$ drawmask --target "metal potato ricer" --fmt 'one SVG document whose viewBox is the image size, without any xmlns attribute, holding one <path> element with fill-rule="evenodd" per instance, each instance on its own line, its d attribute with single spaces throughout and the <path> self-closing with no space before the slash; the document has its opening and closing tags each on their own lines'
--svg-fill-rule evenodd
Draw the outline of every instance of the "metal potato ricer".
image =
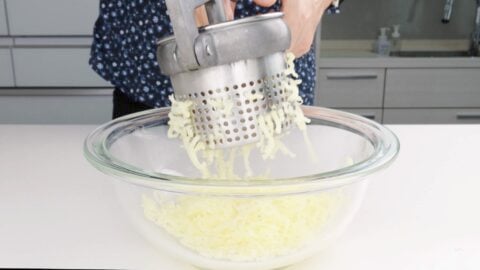
<svg viewBox="0 0 480 270">
<path fill-rule="evenodd" d="M 261 133 L 257 117 L 268 113 L 272 107 L 286 101 L 288 93 L 284 87 L 287 66 L 284 53 L 290 46 L 290 33 L 288 27 L 282 18 L 284 14 L 277 12 L 227 22 L 222 0 L 166 0 L 167 7 L 175 35 L 163 39 L 158 42 L 157 57 L 162 73 L 171 77 L 176 100 L 193 102 L 191 109 L 195 131 L 207 145 L 213 148 L 222 148 L 242 145 L 258 141 Z M 204 4 L 210 25 L 198 28 L 195 21 L 194 10 Z M 282 117 L 282 127 L 292 123 L 287 117 Z"/>
</svg>

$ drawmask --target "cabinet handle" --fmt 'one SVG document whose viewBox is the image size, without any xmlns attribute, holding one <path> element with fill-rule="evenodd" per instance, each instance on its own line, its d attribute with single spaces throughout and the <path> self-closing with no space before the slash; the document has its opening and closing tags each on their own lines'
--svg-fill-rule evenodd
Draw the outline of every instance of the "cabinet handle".
<svg viewBox="0 0 480 270">
<path fill-rule="evenodd" d="M 372 114 L 362 114 L 363 117 L 373 120 L 375 120 L 376 116 Z"/>
<path fill-rule="evenodd" d="M 480 119 L 480 113 L 457 113 L 456 117 L 457 117 L 458 120 L 467 120 Z"/>
<path fill-rule="evenodd" d="M 371 80 L 378 79 L 378 75 L 376 74 L 327 74 L 326 78 L 329 80 Z"/>
</svg>

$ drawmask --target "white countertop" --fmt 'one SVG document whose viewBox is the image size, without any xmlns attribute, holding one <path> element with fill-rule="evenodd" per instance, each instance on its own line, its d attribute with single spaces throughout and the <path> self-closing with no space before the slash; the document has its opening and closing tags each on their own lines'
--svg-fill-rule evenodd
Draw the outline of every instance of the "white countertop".
<svg viewBox="0 0 480 270">
<path fill-rule="evenodd" d="M 82 156 L 82 141 L 94 126 L 0 126 L 0 267 L 146 269 L 193 269 L 170 260 L 158 253 L 130 227 L 115 200 L 108 179 L 88 164 Z M 359 269 L 380 270 L 433 269 L 480 270 L 480 177 L 478 172 L 480 144 L 480 125 L 468 126 L 390 126 L 401 140 L 402 148 L 399 158 L 383 175 L 372 178 L 364 203 L 352 224 L 340 240 L 332 247 L 311 260 L 293 269 L 323 269 L 336 270 Z"/>
</svg>

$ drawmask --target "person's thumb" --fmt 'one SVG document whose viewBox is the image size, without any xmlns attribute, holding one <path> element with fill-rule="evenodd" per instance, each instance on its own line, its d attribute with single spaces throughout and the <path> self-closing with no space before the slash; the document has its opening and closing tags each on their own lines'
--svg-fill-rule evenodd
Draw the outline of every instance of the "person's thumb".
<svg viewBox="0 0 480 270">
<path fill-rule="evenodd" d="M 236 1 L 226 0 L 224 0 L 224 2 L 225 14 L 228 21 L 233 20 L 234 16 L 235 7 L 236 5 Z"/>
<path fill-rule="evenodd" d="M 260 6 L 265 7 L 269 7 L 275 4 L 276 2 L 276 0 L 254 0 L 254 3 Z"/>
</svg>

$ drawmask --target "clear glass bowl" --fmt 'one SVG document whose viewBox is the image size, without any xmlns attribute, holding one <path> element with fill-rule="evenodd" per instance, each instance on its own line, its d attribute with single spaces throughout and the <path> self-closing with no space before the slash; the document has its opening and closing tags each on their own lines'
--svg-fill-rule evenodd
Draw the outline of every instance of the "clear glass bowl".
<svg viewBox="0 0 480 270">
<path fill-rule="evenodd" d="M 304 139 L 304 133 L 293 129 L 281 139 L 295 157 L 279 154 L 275 160 L 263 160 L 258 150 L 252 150 L 247 165 L 243 157 L 229 158 L 227 149 L 225 160 L 234 166 L 231 173 L 242 178 L 250 169 L 254 176 L 247 179 L 202 179 L 199 173 L 191 163 L 179 140 L 167 138 L 168 108 L 157 109 L 126 116 L 103 125 L 90 134 L 85 141 L 85 155 L 91 164 L 101 171 L 116 178 L 115 187 L 119 200 L 137 230 L 149 241 L 163 252 L 192 265 L 205 269 L 225 270 L 234 269 L 274 269 L 295 264 L 309 257 L 331 244 L 343 231 L 353 218 L 363 199 L 367 183 L 366 178 L 391 164 L 399 150 L 399 141 L 390 130 L 372 121 L 349 113 L 318 107 L 303 107 L 305 115 L 312 120 L 307 129 L 309 141 Z"/>
</svg>

